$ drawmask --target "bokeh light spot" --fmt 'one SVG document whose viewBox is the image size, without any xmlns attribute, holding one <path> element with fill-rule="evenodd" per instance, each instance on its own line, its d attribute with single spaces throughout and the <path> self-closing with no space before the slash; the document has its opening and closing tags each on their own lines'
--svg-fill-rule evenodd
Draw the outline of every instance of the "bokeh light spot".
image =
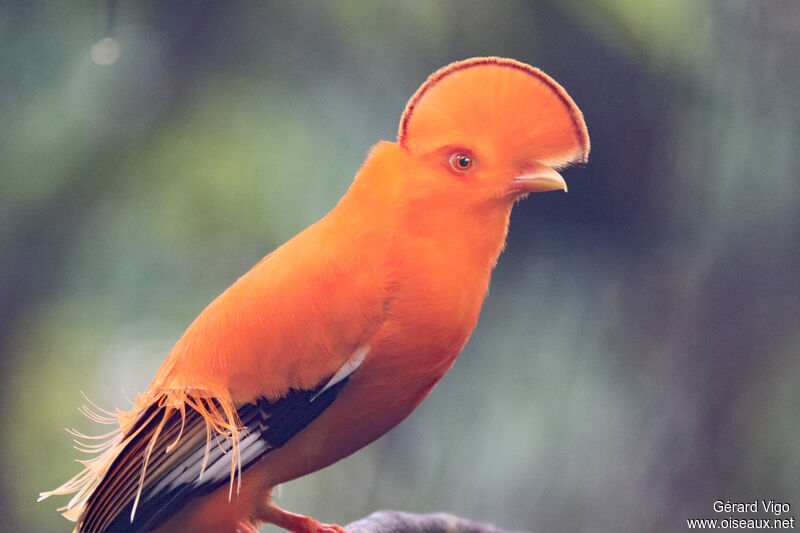
<svg viewBox="0 0 800 533">
<path fill-rule="evenodd" d="M 119 45 L 117 41 L 110 37 L 104 37 L 95 43 L 92 47 L 90 53 L 90 57 L 95 64 L 102 66 L 110 66 L 118 60 L 120 53 Z"/>
</svg>

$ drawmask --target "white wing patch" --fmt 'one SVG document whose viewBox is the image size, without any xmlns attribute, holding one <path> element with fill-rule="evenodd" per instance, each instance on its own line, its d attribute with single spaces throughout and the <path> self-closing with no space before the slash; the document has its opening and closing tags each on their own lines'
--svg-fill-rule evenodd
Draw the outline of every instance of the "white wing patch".
<svg viewBox="0 0 800 533">
<path fill-rule="evenodd" d="M 226 455 L 229 451 L 230 445 L 213 443 L 209 455 L 208 466 L 198 474 L 196 467 L 201 463 L 205 452 L 205 447 L 201 446 L 193 453 L 187 456 L 181 463 L 177 465 L 152 488 L 148 492 L 149 496 L 165 491 L 171 491 L 185 485 L 196 487 L 205 484 L 214 484 L 230 476 L 230 461 Z M 243 468 L 248 465 L 264 451 L 268 448 L 268 444 L 260 439 L 261 431 L 256 431 L 241 440 L 240 445 L 241 460 Z"/>
<path fill-rule="evenodd" d="M 185 438 L 181 444 L 183 449 L 195 449 L 178 464 L 171 466 L 171 470 L 151 488 L 147 492 L 150 497 L 161 492 L 173 491 L 186 484 L 195 487 L 207 484 L 213 485 L 230 476 L 230 462 L 227 458 L 230 446 L 227 441 L 212 442 L 208 451 L 202 446 L 200 436 L 205 441 L 205 432 L 198 432 L 192 438 Z M 247 436 L 242 439 L 239 446 L 242 467 L 246 466 L 272 446 L 261 438 L 263 429 L 262 424 L 271 417 L 271 413 L 259 409 L 261 421 L 258 425 L 250 425 Z M 370 346 L 365 345 L 356 349 L 351 356 L 337 371 L 320 390 L 315 393 L 309 401 L 312 402 L 327 390 L 349 377 L 362 363 L 370 350 Z M 198 474 L 197 466 L 202 463 L 205 453 L 209 453 L 206 465 Z"/>
<path fill-rule="evenodd" d="M 313 401 L 324 392 L 331 387 L 335 385 L 352 374 L 361 364 L 370 350 L 370 346 L 365 345 L 356 349 L 348 360 L 342 365 L 321 390 L 316 393 L 310 400 Z"/>
<path fill-rule="evenodd" d="M 227 457 L 231 444 L 225 440 L 210 443 L 208 452 L 202 444 L 206 437 L 205 432 L 196 431 L 190 438 L 185 437 L 180 446 L 182 450 L 195 450 L 185 456 L 179 464 L 171 466 L 171 470 L 151 488 L 147 492 L 150 498 L 161 492 L 169 492 L 186 485 L 197 487 L 204 485 L 214 485 L 230 476 L 230 461 Z M 261 438 L 265 424 L 272 414 L 259 407 L 260 421 L 249 426 L 247 434 L 239 444 L 241 462 L 243 469 L 273 446 Z M 349 377 L 361 364 L 370 350 L 370 346 L 364 345 L 355 350 L 350 357 L 327 382 L 324 386 L 307 401 L 312 402 L 327 390 Z M 205 454 L 208 454 L 205 466 L 198 472 L 197 468 L 203 461 Z M 170 453 L 177 453 L 181 450 L 175 450 Z"/>
</svg>

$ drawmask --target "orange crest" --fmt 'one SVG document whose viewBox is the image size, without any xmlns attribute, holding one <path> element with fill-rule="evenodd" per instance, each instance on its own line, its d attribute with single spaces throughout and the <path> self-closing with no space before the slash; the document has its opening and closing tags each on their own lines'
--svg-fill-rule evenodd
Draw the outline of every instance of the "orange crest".
<svg viewBox="0 0 800 533">
<path fill-rule="evenodd" d="M 488 57 L 470 59 L 450 64 L 431 75 L 410 99 L 402 116 L 398 134 L 398 143 L 411 153 L 424 153 L 446 145 L 468 145 L 470 140 L 479 139 L 495 140 L 507 147 L 525 147 L 529 155 L 540 162 L 558 167 L 573 162 L 586 162 L 589 151 L 589 139 L 582 113 L 564 89 L 551 78 L 538 69 L 511 59 Z"/>
</svg>

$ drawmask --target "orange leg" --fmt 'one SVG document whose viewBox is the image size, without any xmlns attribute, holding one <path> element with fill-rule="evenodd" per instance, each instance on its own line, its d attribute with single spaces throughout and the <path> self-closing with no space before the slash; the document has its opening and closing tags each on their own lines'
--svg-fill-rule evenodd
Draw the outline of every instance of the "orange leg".
<svg viewBox="0 0 800 533">
<path fill-rule="evenodd" d="M 345 529 L 337 525 L 331 524 L 323 524 L 309 517 L 288 512 L 281 509 L 269 499 L 266 504 L 259 512 L 257 518 L 263 521 L 268 522 L 295 533 L 349 533 Z"/>
</svg>

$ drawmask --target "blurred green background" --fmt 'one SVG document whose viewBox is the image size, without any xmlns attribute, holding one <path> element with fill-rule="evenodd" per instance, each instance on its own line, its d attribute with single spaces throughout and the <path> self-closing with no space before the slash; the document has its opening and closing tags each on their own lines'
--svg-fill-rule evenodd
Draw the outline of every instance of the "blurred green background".
<svg viewBox="0 0 800 533">
<path fill-rule="evenodd" d="M 0 7 L 0 347 L 3 428 L 1 443 L 3 530 L 19 532 L 68 531 L 71 526 L 54 511 L 64 500 L 36 504 L 37 492 L 53 488 L 78 470 L 65 426 L 91 433 L 100 430 L 77 412 L 81 390 L 103 407 L 126 406 L 125 396 L 144 389 L 173 343 L 205 304 L 273 248 L 326 213 L 346 189 L 372 143 L 393 138 L 405 102 L 430 72 L 454 60 L 479 55 L 504 55 L 539 66 L 566 87 L 585 114 L 593 146 L 589 164 L 566 172 L 570 193 L 537 195 L 515 208 L 507 251 L 501 258 L 478 328 L 453 370 L 414 415 L 387 436 L 344 462 L 284 487 L 279 504 L 325 521 L 347 523 L 382 507 L 418 512 L 444 510 L 518 530 L 654 532 L 686 530 L 686 518 L 713 517 L 713 500 L 771 498 L 789 502 L 800 519 L 800 138 L 800 3 L 793 1 L 418 1 L 247 2 L 3 2 Z"/>
</svg>

